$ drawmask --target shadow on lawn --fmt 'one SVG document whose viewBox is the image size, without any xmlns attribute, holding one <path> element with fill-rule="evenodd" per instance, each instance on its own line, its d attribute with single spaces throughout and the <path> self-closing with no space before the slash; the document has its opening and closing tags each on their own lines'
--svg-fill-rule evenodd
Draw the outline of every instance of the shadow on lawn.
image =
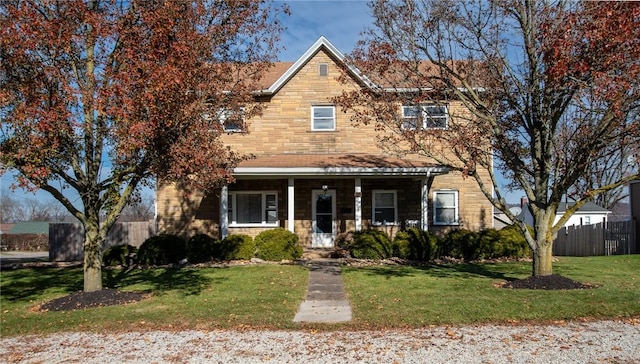
<svg viewBox="0 0 640 364">
<path fill-rule="evenodd" d="M 203 270 L 163 268 L 164 269 L 147 269 L 119 270 L 103 269 L 103 284 L 105 288 L 120 289 L 140 284 L 142 292 L 151 292 L 160 293 L 175 290 L 186 296 L 198 294 L 215 281 L 219 281 L 223 279 L 210 277 Z M 44 291 L 55 291 L 69 294 L 83 290 L 83 273 L 81 268 L 26 268 L 12 271 L 3 271 L 1 283 L 2 298 L 11 301 L 19 301 L 40 300 Z"/>
<path fill-rule="evenodd" d="M 509 276 L 499 270 L 497 266 L 489 264 L 481 264 L 462 263 L 458 264 L 436 264 L 409 266 L 388 266 L 382 267 L 378 266 L 370 267 L 359 267 L 353 269 L 364 270 L 370 275 L 375 275 L 387 277 L 386 278 L 416 276 L 416 272 L 421 272 L 425 275 L 442 278 L 460 278 L 485 277 L 498 280 L 511 281 L 517 280 L 518 278 Z"/>
<path fill-rule="evenodd" d="M 156 292 L 177 291 L 186 296 L 191 295 L 196 295 L 200 293 L 215 281 L 220 282 L 225 279 L 219 277 L 213 278 L 206 275 L 204 270 L 195 269 L 165 268 L 163 269 L 137 269 L 127 270 L 123 269 L 115 270 L 106 270 L 104 282 L 105 286 L 109 288 L 118 289 L 139 284 L 146 287 L 152 286 L 142 290 L 146 292 Z"/>
</svg>

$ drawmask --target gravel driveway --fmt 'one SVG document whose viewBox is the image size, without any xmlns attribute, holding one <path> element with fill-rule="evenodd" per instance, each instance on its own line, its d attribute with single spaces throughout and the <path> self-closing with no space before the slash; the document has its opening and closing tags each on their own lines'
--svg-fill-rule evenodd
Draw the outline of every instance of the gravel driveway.
<svg viewBox="0 0 640 364">
<path fill-rule="evenodd" d="M 0 339 L 0 361 L 14 363 L 320 363 L 597 363 L 640 363 L 640 319 L 629 319 L 622 321 L 574 322 L 549 325 L 493 325 L 450 327 L 441 326 L 407 330 L 358 331 L 235 331 L 225 330 L 205 332 L 197 331 L 157 331 L 104 334 L 92 333 L 66 333 L 47 336 L 31 336 Z"/>
</svg>

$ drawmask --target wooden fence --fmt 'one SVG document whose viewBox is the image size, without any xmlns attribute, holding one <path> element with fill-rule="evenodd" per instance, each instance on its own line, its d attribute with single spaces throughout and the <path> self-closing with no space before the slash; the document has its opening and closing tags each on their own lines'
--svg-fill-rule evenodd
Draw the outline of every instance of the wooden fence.
<svg viewBox="0 0 640 364">
<path fill-rule="evenodd" d="M 601 223 L 589 225 L 572 226 L 561 228 L 554 241 L 553 250 L 553 254 L 559 256 L 596 256 L 626 254 L 631 254 L 635 253 L 633 225 L 631 221 L 625 221 L 621 222 L 615 222 Z"/>
<path fill-rule="evenodd" d="M 49 257 L 51 261 L 78 261 L 83 259 L 84 230 L 80 223 L 52 223 L 49 227 Z M 127 244 L 138 247 L 148 238 L 156 234 L 154 221 L 141 221 L 139 222 L 126 222 L 116 223 L 110 231 L 102 248 L 104 250 L 112 246 L 120 244 Z"/>
</svg>

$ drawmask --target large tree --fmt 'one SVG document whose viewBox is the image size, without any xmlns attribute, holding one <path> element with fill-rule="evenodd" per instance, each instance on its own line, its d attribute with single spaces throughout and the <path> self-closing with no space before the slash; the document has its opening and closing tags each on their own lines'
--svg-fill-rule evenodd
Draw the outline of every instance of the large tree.
<svg viewBox="0 0 640 364">
<path fill-rule="evenodd" d="M 0 2 L 0 114 L 2 121 L 0 140 L 1 160 L 5 170 L 16 171 L 17 186 L 47 191 L 84 225 L 84 291 L 93 291 L 102 289 L 101 264 L 101 246 L 107 234 L 132 195 L 156 176 L 206 189 L 231 178 L 230 171 L 241 157 L 220 143 L 221 126 L 213 116 L 221 109 L 238 109 L 250 100 L 259 80 L 275 58 L 281 25 L 275 20 L 278 12 L 288 10 L 265 1 L 167 0 L 140 1 L 132 0 L 18 0 Z M 241 108 L 248 116 L 260 110 Z"/>
<path fill-rule="evenodd" d="M 418 153 L 475 180 L 487 198 L 519 225 L 533 251 L 533 276 L 552 275 L 552 237 L 574 212 L 596 196 L 640 177 L 637 168 L 605 180 L 588 178 L 607 166 L 596 162 L 604 160 L 621 146 L 632 163 L 638 164 L 640 139 L 638 114 L 640 85 L 640 4 L 621 2 L 580 2 L 511 0 L 448 1 L 412 0 L 378 0 L 370 3 L 376 27 L 367 32 L 350 57 L 351 65 L 370 77 L 371 85 L 362 92 L 345 93 L 337 101 L 344 106 L 356 110 L 355 123 L 376 123 L 381 131 L 381 146 L 394 153 Z M 403 120 L 400 105 L 454 102 L 462 102 L 469 112 L 451 108 L 447 128 L 426 128 L 419 122 Z M 508 187 L 523 191 L 530 202 L 528 206 L 534 221 L 532 232 L 510 212 L 494 166 L 512 182 Z M 576 197 L 576 203 L 555 223 L 557 209 L 564 195 L 586 181 L 588 185 Z M 416 116 L 430 117 L 425 111 Z"/>
</svg>

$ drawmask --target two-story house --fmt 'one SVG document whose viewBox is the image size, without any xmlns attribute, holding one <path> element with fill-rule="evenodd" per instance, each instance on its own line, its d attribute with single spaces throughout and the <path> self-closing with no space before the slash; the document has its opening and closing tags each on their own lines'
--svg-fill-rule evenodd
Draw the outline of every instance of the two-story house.
<svg viewBox="0 0 640 364">
<path fill-rule="evenodd" d="M 367 87 L 368 79 L 352 69 L 352 85 L 338 81 L 344 55 L 322 36 L 297 61 L 277 63 L 265 80 L 264 90 L 256 90 L 255 102 L 264 103 L 261 116 L 242 121 L 247 127 L 238 127 L 238 121 L 225 123 L 224 143 L 240 153 L 251 154 L 256 157 L 242 162 L 232 171 L 236 181 L 211 194 L 191 194 L 187 198 L 175 184 L 161 184 L 157 191 L 158 231 L 190 236 L 196 233 L 205 233 L 220 237 L 240 233 L 254 236 L 267 229 L 282 227 L 294 232 L 305 247 L 333 247 L 335 236 L 340 232 L 364 230 L 372 227 L 385 229 L 391 234 L 409 225 L 435 231 L 461 227 L 474 230 L 492 227 L 493 208 L 474 181 L 422 157 L 397 157 L 385 155 L 378 143 L 379 134 L 373 125 L 353 125 L 350 114 L 331 102 L 345 90 Z M 461 103 L 449 100 L 446 104 L 427 105 L 429 126 L 446 128 L 449 112 L 463 107 Z M 403 106 L 408 122 L 416 110 Z"/>
</svg>

